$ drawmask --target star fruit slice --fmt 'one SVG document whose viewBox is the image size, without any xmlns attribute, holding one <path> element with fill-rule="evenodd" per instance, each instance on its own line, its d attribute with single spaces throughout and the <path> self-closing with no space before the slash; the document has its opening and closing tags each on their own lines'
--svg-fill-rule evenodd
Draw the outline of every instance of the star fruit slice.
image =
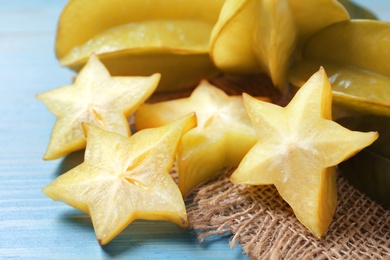
<svg viewBox="0 0 390 260">
<path fill-rule="evenodd" d="M 90 215 L 97 238 L 101 245 L 107 244 L 132 222 L 137 219 L 170 221 L 184 227 L 188 224 L 185 205 L 181 194 L 176 184 L 169 173 L 173 163 L 178 144 L 182 135 L 197 124 L 195 114 L 190 114 L 172 123 L 159 128 L 149 129 L 136 133 L 130 137 L 107 131 L 87 123 L 83 124 L 87 139 L 87 144 L 84 162 L 57 178 L 43 189 L 43 193 L 55 200 L 61 201 Z"/>
<path fill-rule="evenodd" d="M 309 36 L 329 25 L 336 22 L 349 19 L 349 15 L 343 6 L 336 0 L 261 0 L 227 0 L 222 8 L 220 17 L 212 32 L 210 44 L 210 54 L 213 61 L 219 69 L 229 72 L 240 73 L 253 73 L 264 72 L 268 74 L 275 86 L 283 92 L 287 92 L 286 77 L 287 69 L 298 54 L 300 47 Z"/>
<path fill-rule="evenodd" d="M 119 133 L 125 136 L 131 135 L 130 128 L 127 119 L 154 91 L 158 84 L 160 77 L 159 73 L 146 77 L 112 77 L 104 66 L 94 54 L 89 60 L 85 67 L 81 70 L 73 85 L 63 86 L 37 95 L 38 99 L 43 102 L 46 106 L 57 118 L 53 128 L 50 140 L 44 159 L 48 160 L 58 158 L 84 148 L 86 143 L 81 124 L 83 122 L 88 122 L 98 126 L 108 131 Z"/>
<path fill-rule="evenodd" d="M 362 113 L 385 115 L 390 115 L 390 64 L 387 62 L 390 58 L 390 54 L 387 50 L 390 45 L 390 23 L 381 21 L 369 20 L 351 20 L 332 25 L 319 32 L 309 39 L 303 49 L 303 60 L 295 64 L 289 72 L 289 81 L 296 86 L 300 87 L 320 65 L 326 69 L 332 86 L 335 102 L 346 107 Z"/>
<path fill-rule="evenodd" d="M 92 53 L 97 53 L 112 75 L 149 75 L 157 72 L 163 75 L 157 90 L 172 90 L 196 85 L 200 79 L 214 74 L 216 70 L 209 58 L 209 42 L 211 31 L 218 18 L 218 15 L 224 0 L 208 1 L 203 0 L 197 1 L 170 0 L 166 1 L 156 0 L 148 1 L 126 0 L 115 0 L 111 1 L 97 0 L 92 2 L 88 0 L 71 0 L 61 14 L 57 29 L 56 48 L 56 53 L 61 65 L 67 66 L 77 71 L 85 64 L 86 58 Z"/>
<path fill-rule="evenodd" d="M 237 166 L 244 156 L 254 144 L 256 140 L 255 133 L 245 109 L 243 103 L 241 96 L 228 96 L 221 90 L 205 81 L 202 81 L 198 87 L 194 90 L 190 97 L 151 104 L 142 104 L 136 114 L 136 129 L 143 129 L 163 125 L 172 121 L 190 112 L 195 112 L 197 116 L 197 127 L 187 132 L 183 137 L 178 152 L 177 162 L 179 177 L 179 187 L 184 197 L 187 196 L 196 186 L 212 177 L 224 167 L 232 166 Z"/>
<path fill-rule="evenodd" d="M 256 100 L 248 95 L 244 95 L 244 103 L 254 126 L 258 138 L 257 142 L 244 158 L 236 170 L 231 176 L 231 180 L 235 183 L 254 185 L 275 185 L 280 195 L 292 208 L 297 218 L 314 236 L 319 237 L 323 236 L 330 224 L 337 206 L 336 171 L 335 166 L 353 155 L 376 140 L 378 136 L 377 132 L 366 132 L 350 131 L 331 120 L 331 107 L 332 99 L 331 88 L 324 69 L 319 69 L 295 95 L 290 103 L 284 108 L 277 105 Z"/>
</svg>

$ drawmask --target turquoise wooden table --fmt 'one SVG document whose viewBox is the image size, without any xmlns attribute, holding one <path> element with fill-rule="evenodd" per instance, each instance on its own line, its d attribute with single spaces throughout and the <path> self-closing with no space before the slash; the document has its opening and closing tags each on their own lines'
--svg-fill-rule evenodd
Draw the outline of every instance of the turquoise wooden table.
<svg viewBox="0 0 390 260">
<path fill-rule="evenodd" d="M 41 159 L 46 148 L 55 119 L 34 96 L 38 93 L 63 85 L 69 84 L 74 73 L 67 69 L 60 67 L 54 55 L 54 39 L 57 20 L 62 8 L 66 5 L 66 0 L 0 0 L 0 169 L 0 258 L 45 259 L 106 259 L 110 258 L 121 259 L 247 259 L 239 245 L 230 250 L 228 237 L 214 237 L 199 244 L 194 233 L 187 231 L 167 222 L 147 221 L 135 221 L 107 246 L 99 247 L 89 217 L 65 204 L 53 201 L 41 193 L 41 189 L 58 176 L 81 162 L 82 154 L 78 153 L 59 160 L 45 161 Z M 379 1 L 356 1 L 370 7 L 384 20 L 390 20 L 390 4 L 387 0 Z"/>
</svg>

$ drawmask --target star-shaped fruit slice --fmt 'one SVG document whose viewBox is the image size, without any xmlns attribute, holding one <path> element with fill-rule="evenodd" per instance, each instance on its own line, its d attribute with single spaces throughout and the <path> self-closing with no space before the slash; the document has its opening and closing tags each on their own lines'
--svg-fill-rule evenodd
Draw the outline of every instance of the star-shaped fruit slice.
<svg viewBox="0 0 390 260">
<path fill-rule="evenodd" d="M 118 235 L 123 229 L 136 219 L 161 220 L 171 221 L 183 227 L 187 225 L 186 211 L 183 199 L 179 189 L 169 173 L 173 164 L 178 144 L 182 135 L 196 124 L 196 118 L 194 114 L 190 114 L 172 123 L 159 128 L 149 129 L 136 133 L 130 137 L 126 137 L 121 134 L 105 131 L 98 127 L 87 123 L 83 124 L 87 139 L 87 145 L 85 153 L 85 162 L 63 174 L 43 189 L 43 193 L 55 200 L 62 201 L 90 215 L 97 238 L 101 245 L 105 245 Z"/>
<path fill-rule="evenodd" d="M 194 90 L 190 97 L 151 104 L 142 104 L 136 114 L 136 129 L 143 129 L 163 125 L 172 121 L 190 112 L 195 112 L 197 116 L 197 127 L 191 130 L 183 136 L 178 153 L 179 188 L 184 196 L 188 195 L 193 188 L 211 177 L 224 167 L 231 166 L 237 166 L 243 157 L 256 142 L 256 138 L 255 133 L 245 109 L 241 96 L 229 96 L 220 89 L 212 85 L 206 81 L 202 81 L 198 87 Z"/>
<path fill-rule="evenodd" d="M 91 123 L 100 127 L 108 131 L 119 133 L 126 136 L 131 134 L 129 125 L 127 119 L 138 107 L 142 103 L 153 93 L 159 83 L 160 75 L 156 74 L 148 77 L 112 77 L 104 66 L 94 54 L 89 60 L 85 67 L 81 70 L 73 85 L 63 86 L 37 95 L 37 98 L 43 102 L 46 106 L 57 118 L 56 122 L 52 131 L 50 141 L 44 159 L 55 159 L 66 155 L 78 150 L 85 148 L 85 139 L 81 124 L 85 122 Z"/>
<path fill-rule="evenodd" d="M 244 95 L 244 102 L 256 132 L 258 141 L 243 159 L 236 171 L 232 174 L 231 179 L 234 183 L 258 185 L 274 184 L 282 197 L 292 208 L 298 220 L 313 234 L 317 237 L 321 237 L 329 227 L 337 205 L 336 175 L 335 166 L 356 153 L 376 140 L 379 135 L 375 132 L 364 133 L 348 130 L 331 120 L 331 112 L 332 96 L 330 84 L 324 70 L 320 68 L 296 94 L 290 103 L 284 108 L 277 105 L 256 100 L 248 95 Z"/>
</svg>

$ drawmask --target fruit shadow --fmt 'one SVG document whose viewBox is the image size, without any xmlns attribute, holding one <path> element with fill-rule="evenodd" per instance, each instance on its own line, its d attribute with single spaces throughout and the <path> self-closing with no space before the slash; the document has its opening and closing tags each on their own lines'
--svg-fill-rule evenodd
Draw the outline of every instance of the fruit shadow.
<svg viewBox="0 0 390 260">
<path fill-rule="evenodd" d="M 63 158 L 56 170 L 55 174 L 58 176 L 72 169 L 80 164 L 84 161 L 84 156 L 85 150 L 81 150 L 72 153 Z"/>
<path fill-rule="evenodd" d="M 148 249 L 154 252 L 156 259 L 160 255 L 164 255 L 163 252 L 171 250 L 175 245 L 193 248 L 196 243 L 198 243 L 195 235 L 189 231 L 169 222 L 163 221 L 140 220 L 136 220 L 127 227 L 116 237 L 109 243 L 101 248 L 110 257 L 117 257 L 131 251 L 134 253 L 139 252 L 143 252 Z"/>
<path fill-rule="evenodd" d="M 197 255 L 202 255 L 206 252 L 210 252 L 210 250 L 222 250 L 218 248 L 218 246 L 225 243 L 228 248 L 228 241 L 232 234 L 218 235 L 207 237 L 203 242 L 199 242 L 196 234 L 193 230 L 183 229 L 172 223 L 163 221 L 136 220 L 124 230 L 114 239 L 107 245 L 102 247 L 103 251 L 110 257 L 119 257 L 124 254 L 130 252 L 136 254 L 140 253 L 145 256 L 145 251 L 150 250 L 150 255 L 154 255 L 153 258 L 158 259 L 166 255 L 170 255 L 176 250 L 180 249 L 185 251 L 196 252 Z M 231 250 L 229 259 L 236 253 L 235 259 L 248 259 L 240 250 Z M 180 259 L 180 253 L 177 257 Z"/>
<path fill-rule="evenodd" d="M 159 251 L 172 250 L 172 245 L 176 245 L 193 250 L 195 246 L 200 252 L 212 249 L 215 244 L 227 243 L 232 234 L 230 233 L 220 235 L 216 235 L 205 238 L 203 242 L 199 242 L 196 231 L 188 229 L 183 229 L 173 223 L 161 221 L 136 220 L 127 227 L 116 237 L 108 244 L 101 247 L 103 252 L 108 257 L 119 257 L 132 252 L 134 253 L 149 249 L 156 252 L 156 258 Z M 98 245 L 94 232 L 92 221 L 88 215 L 76 209 L 72 209 L 60 216 L 61 220 L 76 229 L 82 230 L 83 236 L 89 236 L 85 239 L 94 239 L 94 241 Z M 63 158 L 56 170 L 55 174 L 59 176 L 80 164 L 84 161 L 84 155 L 85 151 L 81 150 L 73 153 Z M 237 259 L 242 259 L 242 252 L 237 251 Z"/>
<path fill-rule="evenodd" d="M 103 252 L 108 257 L 119 257 L 122 255 L 127 255 L 128 253 L 141 254 L 145 254 L 144 250 L 150 250 L 157 255 L 156 257 L 164 251 L 169 251 L 176 245 L 183 247 L 192 249 L 197 246 L 201 250 L 207 250 L 207 243 L 199 243 L 195 233 L 187 229 L 184 229 L 170 222 L 164 221 L 136 220 L 128 226 L 116 237 L 106 245 L 101 247 Z M 61 216 L 61 220 L 74 228 L 82 231 L 83 236 L 89 236 L 85 239 L 94 239 L 94 242 L 98 243 L 95 237 L 92 221 L 88 215 L 75 209 L 71 209 Z M 219 237 L 209 241 L 208 242 L 216 241 L 223 238 Z"/>
<path fill-rule="evenodd" d="M 94 232 L 92 222 L 89 216 L 85 213 L 74 208 L 70 208 L 70 209 L 65 211 L 60 217 L 61 221 L 66 222 L 67 225 L 71 225 L 75 229 L 82 229 L 80 230 L 86 231 L 90 234 L 92 233 L 94 236 Z"/>
</svg>

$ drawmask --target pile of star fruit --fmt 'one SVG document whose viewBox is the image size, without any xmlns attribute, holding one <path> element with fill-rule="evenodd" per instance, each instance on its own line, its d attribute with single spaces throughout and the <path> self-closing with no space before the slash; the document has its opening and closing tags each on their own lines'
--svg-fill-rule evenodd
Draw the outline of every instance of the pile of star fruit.
<svg viewBox="0 0 390 260">
<path fill-rule="evenodd" d="M 193 190 L 226 167 L 233 167 L 232 182 L 237 184 L 258 185 L 273 184 L 292 208 L 299 221 L 316 237 L 321 237 L 328 229 L 337 205 L 336 166 L 371 144 L 378 138 L 378 133 L 371 131 L 362 132 L 349 130 L 332 120 L 332 107 L 337 109 L 339 118 L 355 115 L 390 116 L 390 67 L 388 63 L 390 52 L 384 51 L 390 44 L 390 24 L 374 20 L 352 20 L 347 10 L 336 0 L 283 0 L 275 1 L 259 0 L 169 1 L 103 0 L 70 0 L 60 16 L 56 41 L 56 54 L 61 64 L 77 71 L 78 75 L 72 85 L 64 86 L 36 95 L 57 118 L 44 159 L 56 159 L 85 148 L 84 162 L 59 177 L 43 189 L 43 193 L 55 200 L 60 200 L 90 215 L 100 245 L 107 244 L 135 219 L 168 220 L 186 228 L 188 224 L 184 200 Z M 277 90 L 284 95 L 295 93 L 290 102 L 284 107 L 271 103 L 269 98 L 254 96 L 247 92 L 242 95 L 229 95 L 205 79 L 221 73 L 247 75 L 262 73 L 267 75 Z M 147 102 L 153 94 L 179 91 L 196 85 L 189 97 L 153 103 Z M 178 184 L 169 174 L 175 162 L 178 175 Z M 135 115 L 135 131 L 131 131 L 128 119 Z"/>
</svg>

